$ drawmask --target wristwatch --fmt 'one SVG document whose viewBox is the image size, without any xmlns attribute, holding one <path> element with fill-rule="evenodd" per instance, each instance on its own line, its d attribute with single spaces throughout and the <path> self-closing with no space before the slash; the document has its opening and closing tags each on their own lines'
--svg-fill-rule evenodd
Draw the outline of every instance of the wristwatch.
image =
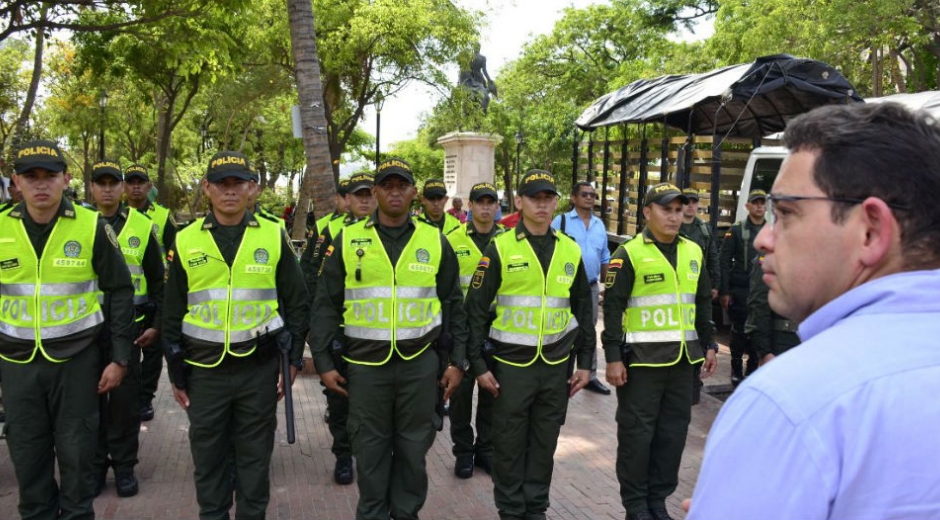
<svg viewBox="0 0 940 520">
<path fill-rule="evenodd" d="M 118 361 L 116 360 L 112 362 L 126 369 L 128 366 L 128 361 L 126 360 Z"/>
<path fill-rule="evenodd" d="M 707 350 L 711 350 L 717 353 L 719 349 L 719 345 L 715 342 L 712 343 L 706 347 Z"/>
<path fill-rule="evenodd" d="M 464 359 L 455 364 L 456 363 L 448 362 L 448 367 L 452 367 L 456 368 L 465 374 L 469 370 L 470 364 L 468 359 Z"/>
<path fill-rule="evenodd" d="M 303 358 L 298 359 L 298 360 L 291 363 L 298 371 L 302 371 L 305 363 Z"/>
</svg>

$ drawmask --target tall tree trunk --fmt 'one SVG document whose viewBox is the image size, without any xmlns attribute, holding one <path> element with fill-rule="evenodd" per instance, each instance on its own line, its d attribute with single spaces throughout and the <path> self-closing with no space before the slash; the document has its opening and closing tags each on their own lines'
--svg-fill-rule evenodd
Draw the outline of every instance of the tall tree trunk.
<svg viewBox="0 0 940 520">
<path fill-rule="evenodd" d="M 303 140 L 306 154 L 306 172 L 303 178 L 291 235 L 295 239 L 303 239 L 305 232 L 306 213 L 310 210 L 311 201 L 318 217 L 324 215 L 333 210 L 332 203 L 335 187 L 329 147 L 316 39 L 314 16 L 311 0 L 287 0 L 295 78 L 297 84 Z"/>
<path fill-rule="evenodd" d="M 22 139 L 26 129 L 36 97 L 42 73 L 42 61 L 44 50 L 44 32 L 41 28 L 36 30 L 34 61 L 34 66 L 30 83 L 22 110 L 13 132 L 12 144 L 15 148 Z M 45 22 L 47 18 L 47 12 L 48 8 L 47 4 L 43 4 L 40 15 L 40 23 Z"/>
<path fill-rule="evenodd" d="M 172 128 L 173 108 L 175 104 L 175 98 L 169 96 L 164 92 L 158 93 L 158 117 L 156 150 L 158 162 L 156 187 L 158 191 L 158 200 L 165 203 L 167 194 L 165 189 L 166 185 L 166 165 L 170 147 L 170 141 L 172 133 Z"/>
</svg>

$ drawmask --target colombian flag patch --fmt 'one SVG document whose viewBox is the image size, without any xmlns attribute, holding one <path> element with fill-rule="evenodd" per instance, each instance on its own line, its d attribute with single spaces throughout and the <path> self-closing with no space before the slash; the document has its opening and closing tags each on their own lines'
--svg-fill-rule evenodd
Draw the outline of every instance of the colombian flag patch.
<svg viewBox="0 0 940 520">
<path fill-rule="evenodd" d="M 479 261 L 477 268 L 488 268 L 490 264 L 490 260 L 488 256 L 483 256 Z"/>
</svg>

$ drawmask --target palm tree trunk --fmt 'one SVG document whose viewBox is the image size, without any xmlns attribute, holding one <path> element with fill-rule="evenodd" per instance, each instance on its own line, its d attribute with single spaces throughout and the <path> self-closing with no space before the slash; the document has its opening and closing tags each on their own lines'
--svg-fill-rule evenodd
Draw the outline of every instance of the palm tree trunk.
<svg viewBox="0 0 940 520">
<path fill-rule="evenodd" d="M 306 156 L 306 172 L 302 178 L 302 184 L 291 236 L 295 239 L 302 239 L 305 233 L 306 212 L 314 208 L 318 217 L 332 211 L 332 201 L 335 190 L 328 138 L 316 39 L 313 8 L 311 0 L 287 0 L 295 76 L 298 92 L 303 139 Z"/>
</svg>

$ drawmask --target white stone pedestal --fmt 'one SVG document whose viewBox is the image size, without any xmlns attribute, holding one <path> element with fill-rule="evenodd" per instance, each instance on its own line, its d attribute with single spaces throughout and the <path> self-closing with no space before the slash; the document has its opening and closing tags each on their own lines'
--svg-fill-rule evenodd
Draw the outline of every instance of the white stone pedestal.
<svg viewBox="0 0 940 520">
<path fill-rule="evenodd" d="M 482 182 L 494 183 L 495 175 L 495 148 L 502 140 L 502 136 L 482 134 L 471 132 L 454 132 L 440 137 L 437 142 L 443 147 L 445 152 L 444 169 L 444 181 L 450 197 L 459 196 L 464 200 L 465 208 L 468 201 L 468 195 L 473 185 Z"/>
</svg>

